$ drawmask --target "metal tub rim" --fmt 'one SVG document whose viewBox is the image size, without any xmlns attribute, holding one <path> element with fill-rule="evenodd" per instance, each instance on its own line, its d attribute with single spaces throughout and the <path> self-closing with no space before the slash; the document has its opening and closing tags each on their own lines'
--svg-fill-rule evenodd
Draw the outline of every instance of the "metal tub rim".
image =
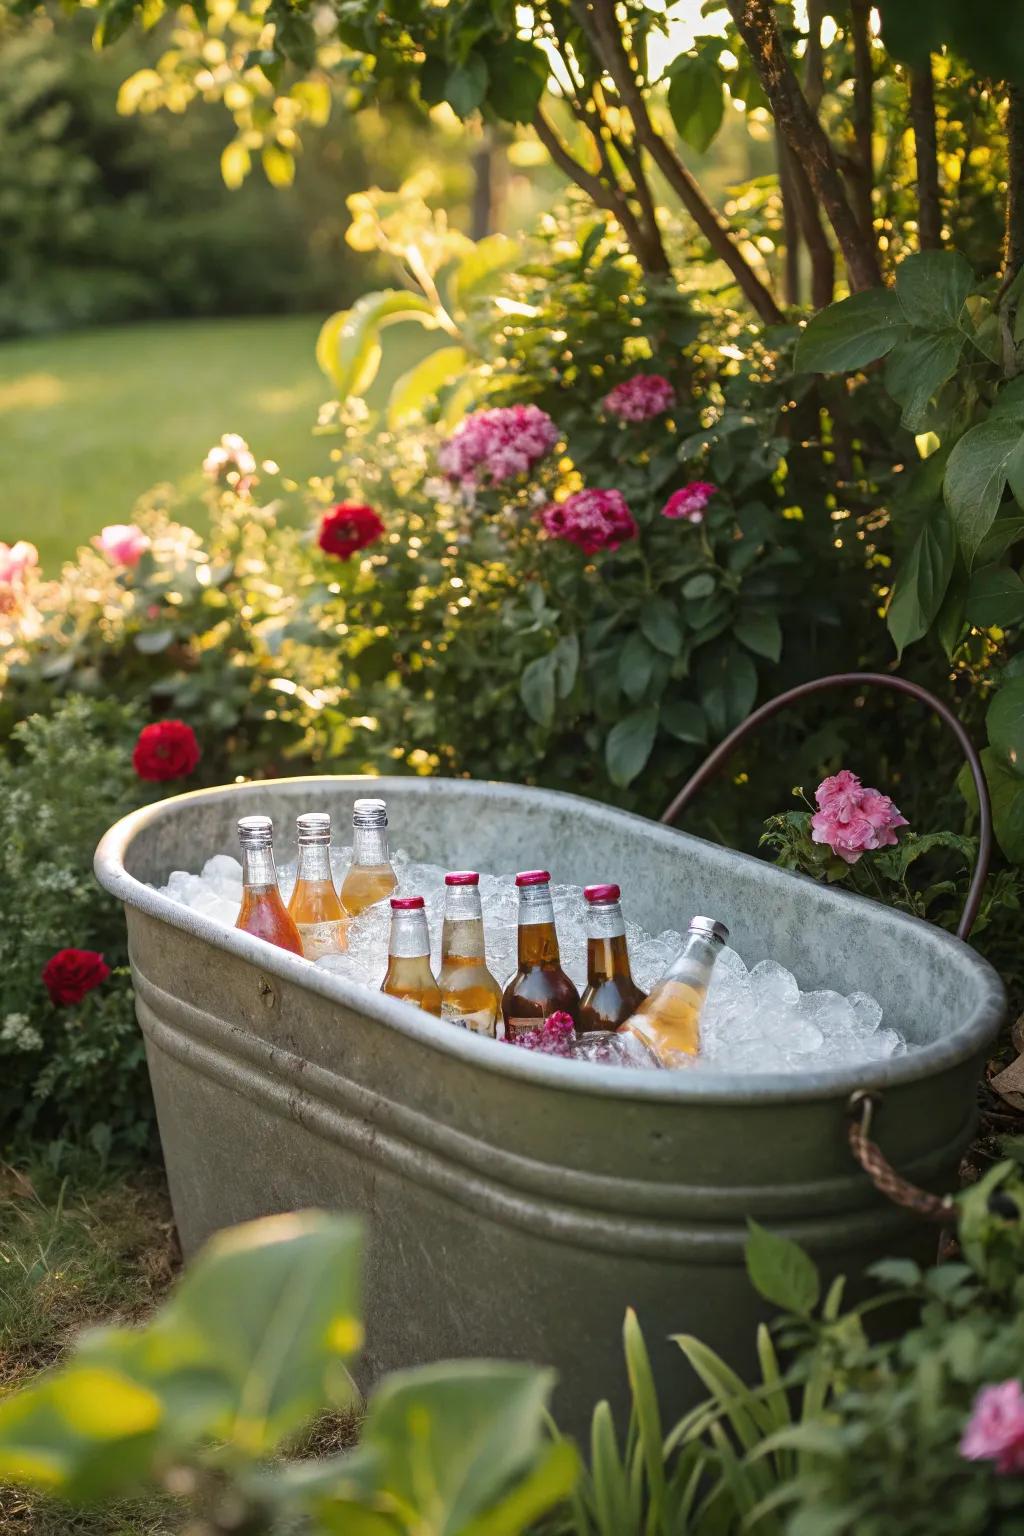
<svg viewBox="0 0 1024 1536">
<path fill-rule="evenodd" d="M 251 963 L 258 970 L 304 988 L 366 1016 L 444 1056 L 454 1056 L 506 1079 L 552 1085 L 568 1092 L 642 1102 L 743 1104 L 844 1097 L 856 1089 L 882 1090 L 926 1078 L 975 1057 L 997 1033 L 1005 1013 L 1005 990 L 995 970 L 963 941 L 910 915 L 891 911 L 888 919 L 920 942 L 959 951 L 958 964 L 973 969 L 980 999 L 972 1017 L 937 1041 L 915 1047 L 909 1054 L 891 1060 L 809 1072 L 760 1073 L 632 1071 L 544 1057 L 441 1024 L 403 1003 L 331 973 L 243 932 L 226 928 L 164 895 L 129 873 L 125 861 L 132 840 L 148 826 L 173 817 L 181 805 L 228 795 L 250 797 L 298 784 L 308 791 L 368 783 L 367 775 L 308 775 L 249 781 L 187 792 L 136 810 L 116 823 L 102 838 L 95 855 L 95 874 L 104 888 L 128 906 Z M 493 781 L 447 778 L 443 781 L 469 796 L 530 795 L 563 813 L 575 805 L 589 814 L 634 822 L 643 835 L 668 847 L 679 838 L 698 843 L 772 873 L 772 879 L 813 881 L 643 817 L 572 794 Z M 412 777 L 382 777 L 373 781 L 383 792 L 423 786 L 431 780 Z M 844 901 L 875 907 L 867 898 L 839 890 L 832 894 Z"/>
</svg>

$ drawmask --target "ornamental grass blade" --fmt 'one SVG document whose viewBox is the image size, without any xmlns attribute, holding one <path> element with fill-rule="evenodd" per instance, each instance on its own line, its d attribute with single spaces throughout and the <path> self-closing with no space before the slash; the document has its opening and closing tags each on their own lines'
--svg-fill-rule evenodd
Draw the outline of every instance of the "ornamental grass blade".
<svg viewBox="0 0 1024 1536">
<path fill-rule="evenodd" d="M 626 1313 L 623 1330 L 624 1348 L 628 1375 L 637 1427 L 638 1443 L 646 1469 L 650 1498 L 650 1511 L 647 1529 L 657 1531 L 661 1522 L 665 1499 L 664 1447 L 657 1395 L 648 1354 L 635 1312 L 630 1307 Z"/>
<path fill-rule="evenodd" d="M 626 1475 L 621 1462 L 610 1405 L 603 1399 L 594 1410 L 591 1432 L 591 1460 L 595 1499 L 595 1517 L 600 1536 L 629 1536 L 631 1529 L 629 1518 L 629 1493 Z"/>
</svg>

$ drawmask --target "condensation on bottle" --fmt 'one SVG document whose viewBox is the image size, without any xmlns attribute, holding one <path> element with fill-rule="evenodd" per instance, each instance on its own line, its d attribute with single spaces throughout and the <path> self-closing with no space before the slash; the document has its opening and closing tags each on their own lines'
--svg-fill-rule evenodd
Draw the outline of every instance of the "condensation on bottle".
<svg viewBox="0 0 1024 1536">
<path fill-rule="evenodd" d="M 430 942 L 423 896 L 391 899 L 391 924 L 389 944 L 388 967 L 380 989 L 382 993 L 412 1003 L 436 1017 L 441 1017 L 441 992 L 430 966 Z"/>
<path fill-rule="evenodd" d="M 474 871 L 454 871 L 445 875 L 446 898 L 442 935 L 440 975 L 438 979 L 441 992 L 441 1016 L 443 1020 L 486 1036 L 495 1037 L 501 1012 L 501 988 L 487 967 L 485 937 L 478 873 Z"/>
<path fill-rule="evenodd" d="M 325 812 L 305 812 L 296 818 L 298 853 L 297 873 L 288 909 L 298 929 L 306 958 L 315 961 L 326 955 L 344 952 L 347 946 L 347 920 L 336 889 L 330 863 L 331 835 L 331 816 Z"/>
<path fill-rule="evenodd" d="M 633 980 L 620 901 L 621 891 L 616 883 L 585 886 L 587 938 L 587 983 L 580 1002 L 579 1030 L 590 1032 L 615 1030 L 636 1011 L 646 995 Z"/>
<path fill-rule="evenodd" d="M 515 881 L 519 896 L 518 931 L 518 967 L 501 994 L 505 1038 L 513 1039 L 528 1033 L 553 1012 L 567 1012 L 578 1029 L 580 1001 L 576 988 L 561 966 L 548 871 L 536 870 L 517 873 Z"/>
<path fill-rule="evenodd" d="M 384 800 L 379 798 L 360 798 L 354 802 L 352 822 L 353 834 L 352 860 L 343 882 L 340 894 L 341 904 L 349 917 L 355 917 L 372 905 L 388 898 L 397 887 L 398 881 L 390 859 L 387 809 Z"/>
<path fill-rule="evenodd" d="M 700 1019 L 706 1000 L 714 965 L 729 935 L 726 924 L 708 917 L 696 916 L 691 920 L 683 947 L 649 995 L 621 1026 L 619 1032 L 631 1034 L 644 1044 L 663 1067 L 687 1066 L 700 1052 Z"/>
<path fill-rule="evenodd" d="M 298 955 L 303 955 L 302 941 L 295 923 L 287 911 L 280 895 L 273 849 L 273 823 L 270 817 L 263 815 L 251 815 L 240 818 L 237 825 L 242 859 L 243 886 L 241 906 L 235 927 Z"/>
</svg>

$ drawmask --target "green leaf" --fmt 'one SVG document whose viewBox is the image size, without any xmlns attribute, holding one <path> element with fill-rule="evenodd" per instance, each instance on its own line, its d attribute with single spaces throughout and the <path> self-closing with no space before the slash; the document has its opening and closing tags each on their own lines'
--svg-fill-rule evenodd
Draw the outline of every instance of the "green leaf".
<svg viewBox="0 0 1024 1536">
<path fill-rule="evenodd" d="M 701 705 L 706 716 L 713 736 L 722 737 L 744 720 L 749 713 L 756 697 L 758 680 L 755 666 L 746 653 L 733 646 L 719 644 L 701 651 L 697 666 L 697 677 Z"/>
<path fill-rule="evenodd" d="M 513 123 L 528 123 L 533 118 L 548 80 L 549 58 L 537 44 L 525 39 L 516 38 L 502 43 L 496 55 L 488 53 L 489 79 L 487 91 L 487 104 L 500 119 Z"/>
<path fill-rule="evenodd" d="M 778 617 L 772 613 L 745 612 L 741 614 L 732 627 L 735 637 L 751 651 L 774 662 L 778 662 L 781 656 L 782 644 L 782 632 Z"/>
<path fill-rule="evenodd" d="M 640 1447 L 646 1467 L 649 1491 L 651 1524 L 655 1529 L 661 1522 L 666 1492 L 665 1467 L 662 1429 L 656 1388 L 644 1339 L 634 1309 L 627 1308 L 623 1333 L 626 1363 Z"/>
<path fill-rule="evenodd" d="M 434 399 L 442 387 L 465 372 L 469 362 L 467 351 L 461 346 L 454 345 L 440 348 L 429 354 L 396 380 L 389 397 L 388 410 L 388 425 L 393 432 L 420 414 L 425 403 Z"/>
<path fill-rule="evenodd" d="M 920 1284 L 922 1277 L 922 1271 L 917 1263 L 908 1259 L 885 1259 L 872 1264 L 866 1273 L 884 1283 L 898 1286 L 902 1288 L 914 1288 Z"/>
<path fill-rule="evenodd" d="M 133 643 L 136 650 L 142 655 L 154 655 L 159 654 L 168 649 L 175 639 L 175 632 L 171 627 L 152 630 L 144 630 L 135 635 Z"/>
<path fill-rule="evenodd" d="M 485 59 L 478 54 L 470 54 L 464 62 L 451 69 L 445 82 L 445 97 L 459 117 L 466 118 L 481 105 L 487 92 L 489 73 Z"/>
<path fill-rule="evenodd" d="M 463 306 L 470 300 L 493 291 L 497 285 L 497 279 L 523 259 L 523 248 L 518 242 L 502 234 L 494 234 L 479 240 L 457 265 L 450 279 L 452 298 L 458 304 Z"/>
<path fill-rule="evenodd" d="M 694 703 L 684 700 L 680 700 L 663 705 L 661 711 L 661 724 L 669 734 L 684 742 L 699 745 L 706 745 L 708 733 L 707 723 L 702 710 Z"/>
<path fill-rule="evenodd" d="M 752 1219 L 748 1219 L 748 1238 L 745 1251 L 746 1268 L 751 1282 L 760 1295 L 773 1304 L 787 1311 L 803 1315 L 809 1314 L 816 1305 L 820 1294 L 820 1278 L 815 1264 L 799 1245 L 784 1236 L 769 1231 Z"/>
<path fill-rule="evenodd" d="M 272 186 L 280 188 L 292 185 L 295 177 L 295 158 L 288 150 L 276 143 L 267 143 L 261 151 L 261 159 L 265 175 Z"/>
<path fill-rule="evenodd" d="M 1008 859 L 1015 864 L 1024 863 L 1024 777 L 1017 774 L 994 748 L 986 747 L 980 754 L 991 799 L 994 831 L 1000 847 Z M 958 776 L 957 784 L 967 803 L 976 807 L 977 801 L 969 769 L 966 763 Z"/>
<path fill-rule="evenodd" d="M 554 720 L 556 697 L 556 676 L 558 664 L 555 652 L 551 651 L 527 664 L 521 676 L 519 690 L 520 696 L 529 715 L 539 725 L 549 728 Z"/>
<path fill-rule="evenodd" d="M 644 605 L 640 615 L 640 627 L 643 634 L 653 647 L 667 655 L 675 658 L 682 652 L 683 636 L 676 614 L 674 605 L 665 598 L 655 596 Z"/>
<path fill-rule="evenodd" d="M 934 331 L 957 327 L 965 302 L 975 283 L 974 271 L 964 256 L 955 251 L 924 251 L 907 256 L 896 269 L 895 289 L 904 316 L 908 323 L 916 327 Z"/>
<path fill-rule="evenodd" d="M 436 326 L 435 308 L 423 295 L 399 290 L 384 290 L 363 295 L 350 309 L 331 316 L 321 329 L 316 348 L 317 361 L 336 387 L 339 399 L 364 392 L 375 377 L 380 358 L 379 332 L 382 326 L 402 320 L 413 320 L 429 329 Z"/>
<path fill-rule="evenodd" d="M 703 571 L 691 576 L 682 586 L 682 596 L 688 601 L 695 601 L 709 596 L 716 591 L 716 578 L 711 572 Z"/>
<path fill-rule="evenodd" d="M 577 635 L 573 633 L 560 637 L 552 653 L 555 660 L 557 693 L 560 698 L 565 699 L 570 695 L 575 684 L 580 660 L 580 643 Z"/>
<path fill-rule="evenodd" d="M 1009 567 L 1001 565 L 991 565 L 975 571 L 972 575 L 966 601 L 966 617 L 968 622 L 982 628 L 992 626 L 1003 628 L 1024 621 L 1024 583 L 1016 572 Z"/>
<path fill-rule="evenodd" d="M 953 518 L 961 548 L 969 567 L 996 517 L 1007 482 L 1007 462 L 1022 440 L 1022 423 L 1009 415 L 989 418 L 967 431 L 952 449 L 946 469 L 944 491 L 946 504 Z"/>
<path fill-rule="evenodd" d="M 827 307 L 813 317 L 797 341 L 794 363 L 798 370 L 816 372 L 845 372 L 859 368 L 887 354 L 906 336 L 907 330 L 900 303 L 893 290 L 879 287 L 860 292 Z"/>
<path fill-rule="evenodd" d="M 225 186 L 232 190 L 240 188 L 251 170 L 251 155 L 249 149 L 242 143 L 236 140 L 229 143 L 222 152 L 220 159 L 221 176 Z"/>
<path fill-rule="evenodd" d="M 676 129 L 682 139 L 700 154 L 707 151 L 720 129 L 724 110 L 723 79 L 717 67 L 704 58 L 688 56 L 674 62 L 669 71 L 671 77 L 668 92 L 668 106 Z"/>
<path fill-rule="evenodd" d="M 951 520 L 944 506 L 941 502 L 924 521 L 908 556 L 898 572 L 887 614 L 887 625 L 900 658 L 906 646 L 925 636 L 939 612 L 952 574 L 956 556 L 956 536 Z"/>
<path fill-rule="evenodd" d="M 885 372 L 885 384 L 889 394 L 902 406 L 902 423 L 908 430 L 919 432 L 927 426 L 929 402 L 940 387 L 954 374 L 964 346 L 964 337 L 955 330 L 908 337 L 897 344 L 888 356 Z"/>
<path fill-rule="evenodd" d="M 612 782 L 622 788 L 627 787 L 640 773 L 649 759 L 657 732 L 659 713 L 657 706 L 648 706 L 623 717 L 609 732 L 605 746 L 606 765 Z"/>
<path fill-rule="evenodd" d="M 986 721 L 991 746 L 1004 757 L 1011 767 L 1020 772 L 1024 772 L 1024 677 L 1017 677 L 1004 684 L 993 697 L 987 712 Z"/>
<path fill-rule="evenodd" d="M 1008 549 L 1024 537 L 1024 517 L 1011 515 L 998 515 L 978 549 L 976 559 L 979 565 L 986 565 L 998 562 Z"/>
<path fill-rule="evenodd" d="M 619 654 L 618 671 L 620 685 L 630 701 L 637 702 L 643 696 L 651 680 L 655 656 L 640 630 L 630 632 Z"/>
</svg>

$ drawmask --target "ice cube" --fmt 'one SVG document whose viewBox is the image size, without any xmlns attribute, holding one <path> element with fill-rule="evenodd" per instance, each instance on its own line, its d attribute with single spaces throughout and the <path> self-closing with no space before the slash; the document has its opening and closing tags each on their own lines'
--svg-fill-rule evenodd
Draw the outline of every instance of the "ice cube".
<svg viewBox="0 0 1024 1536">
<path fill-rule="evenodd" d="M 658 1069 L 661 1064 L 649 1049 L 633 1035 L 595 1031 L 582 1034 L 571 1045 L 569 1054 L 573 1060 L 580 1060 L 602 1065 L 611 1065 L 634 1069 Z"/>
<path fill-rule="evenodd" d="M 799 999 L 799 986 L 793 974 L 775 961 L 766 958 L 754 966 L 750 973 L 751 983 L 760 1001 L 777 1003 L 794 1007 Z"/>
</svg>

